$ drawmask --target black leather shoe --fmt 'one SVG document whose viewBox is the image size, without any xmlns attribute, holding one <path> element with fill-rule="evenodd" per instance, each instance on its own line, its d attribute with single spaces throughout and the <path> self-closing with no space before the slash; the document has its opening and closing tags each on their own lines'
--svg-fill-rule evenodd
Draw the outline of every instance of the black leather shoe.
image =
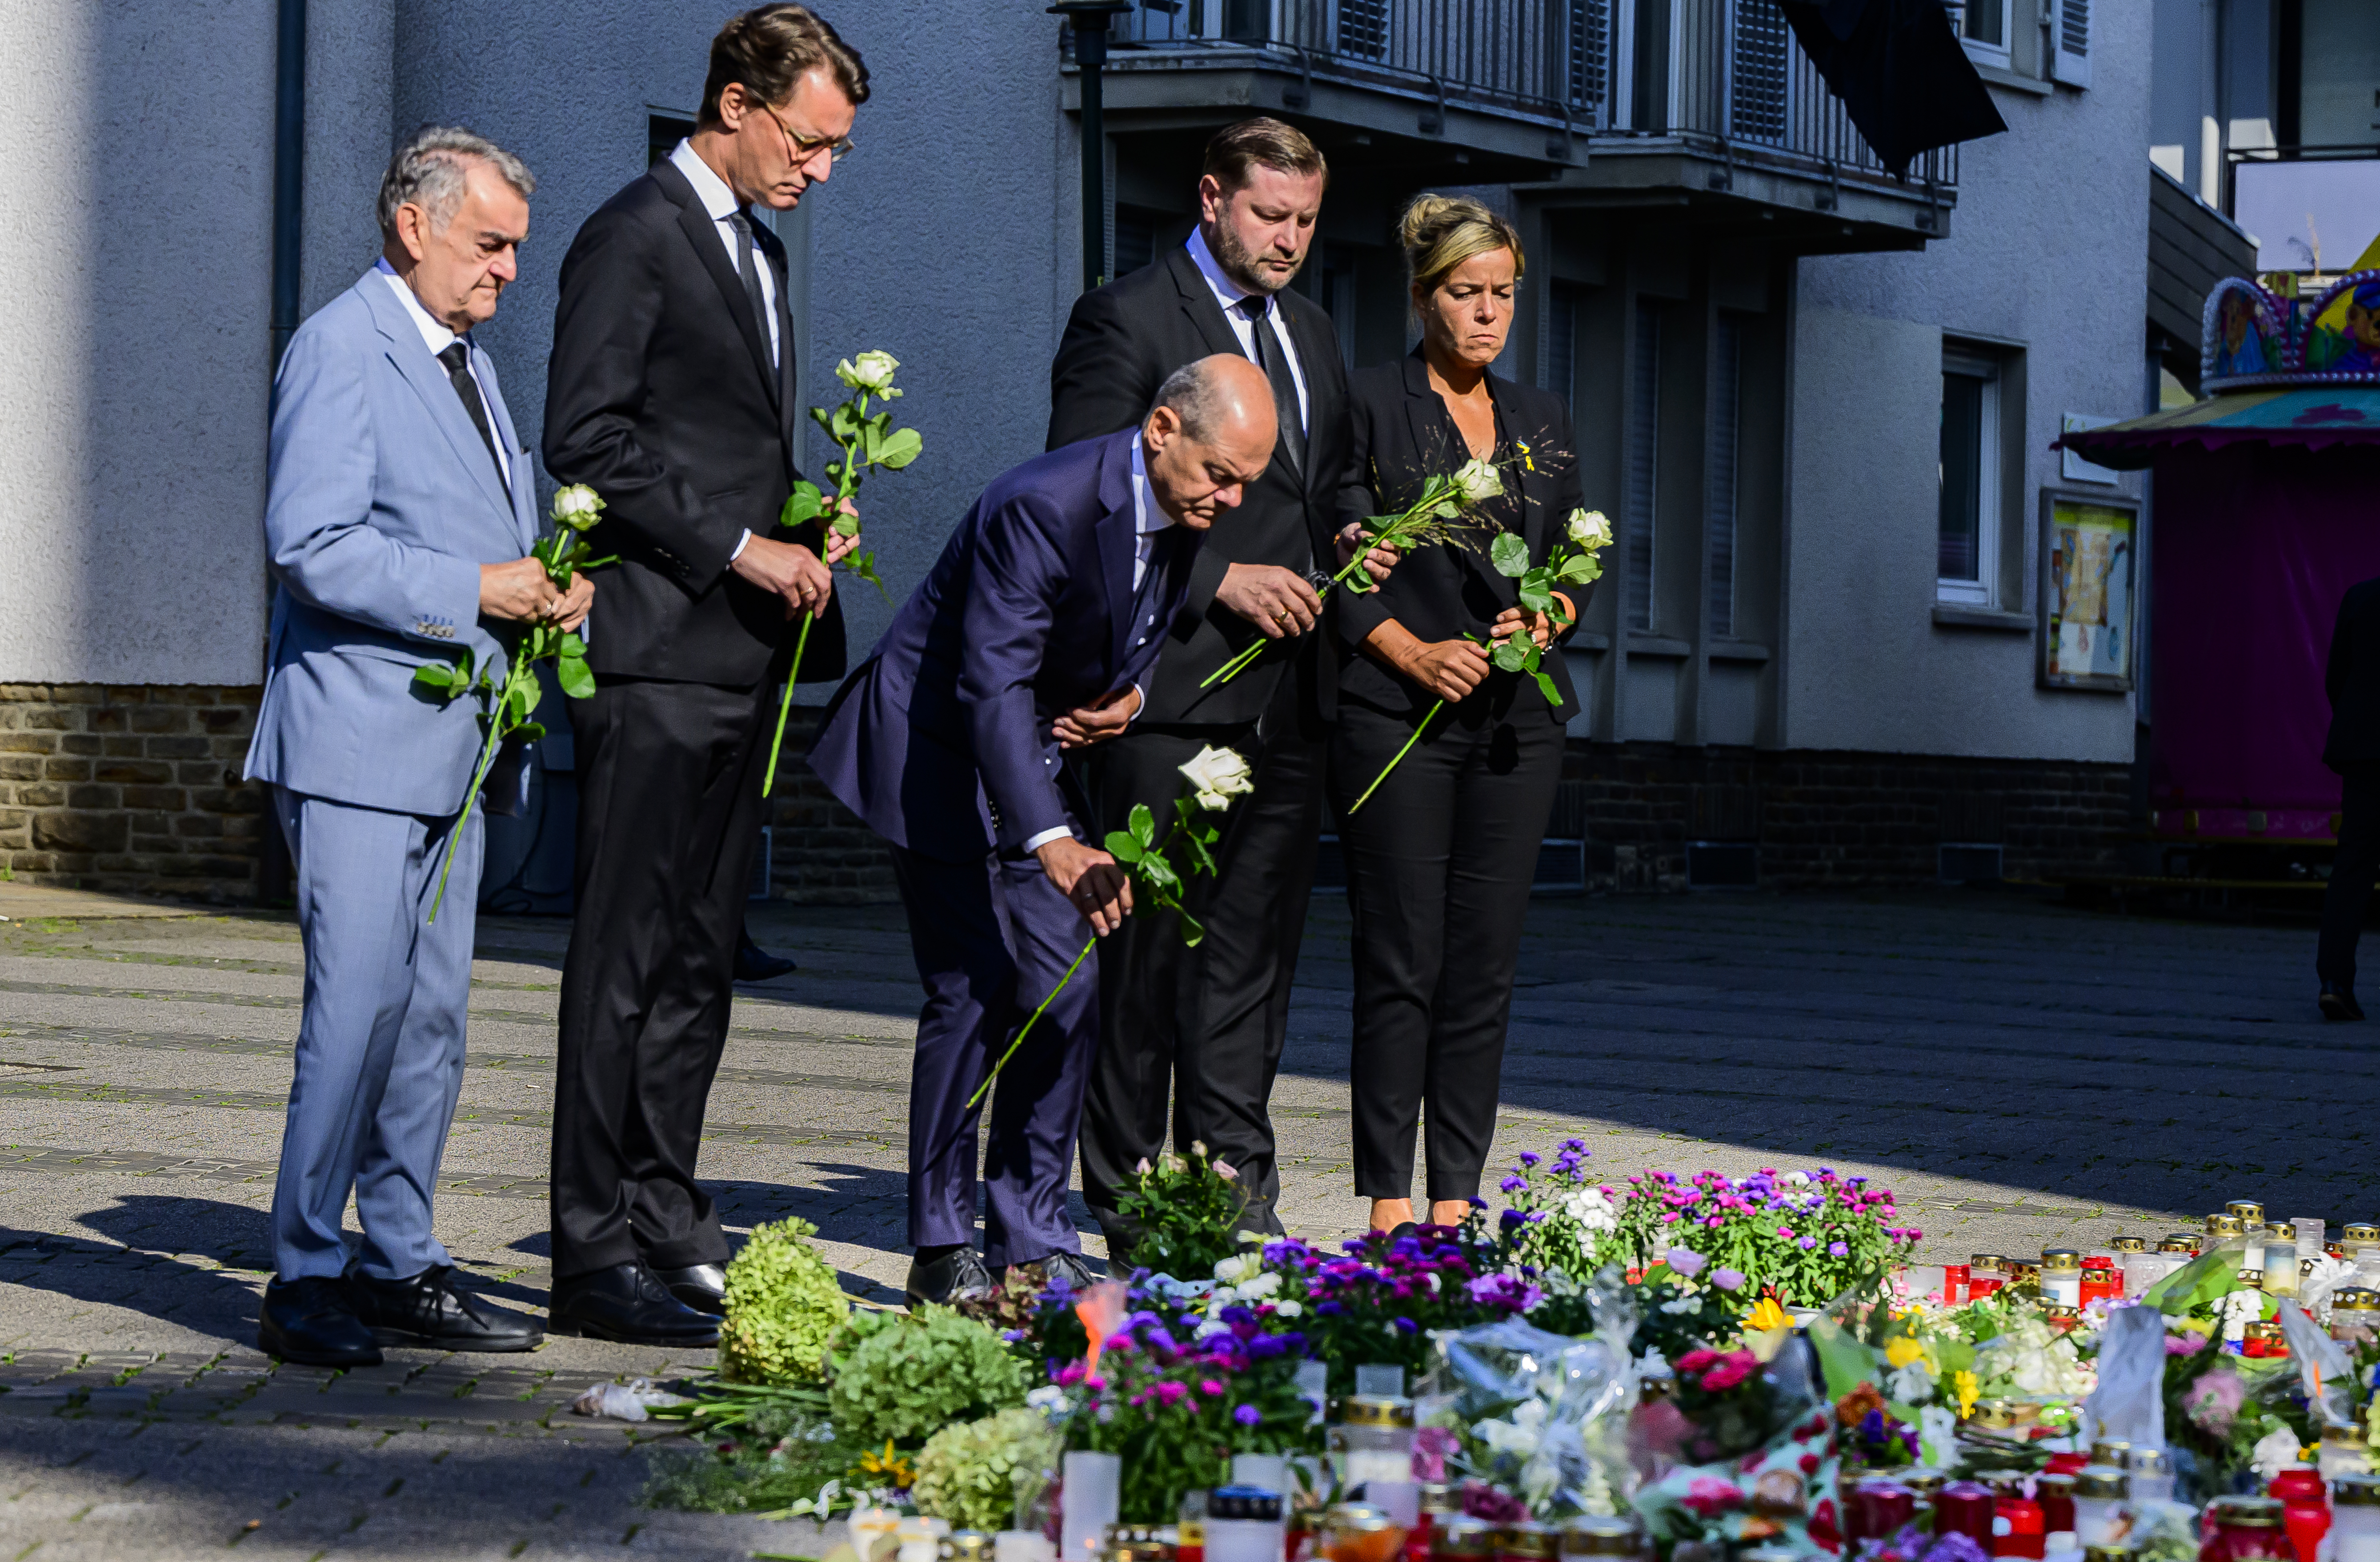
<svg viewBox="0 0 2380 1562">
<path fill-rule="evenodd" d="M 928 1263 L 914 1259 L 905 1285 L 905 1301 L 912 1309 L 926 1304 L 950 1305 L 959 1300 L 990 1296 L 997 1288 L 981 1253 L 971 1246 L 960 1246 Z"/>
<path fill-rule="evenodd" d="M 1057 1286 L 1078 1294 L 1098 1283 L 1100 1277 L 1091 1270 L 1087 1260 L 1077 1252 L 1056 1252 L 1021 1266 L 1043 1289 Z"/>
<path fill-rule="evenodd" d="M 693 1310 L 716 1316 L 724 1316 L 725 1309 L 723 1266 L 712 1263 L 676 1268 L 653 1268 L 652 1272 L 678 1300 Z"/>
<path fill-rule="evenodd" d="M 382 1280 L 352 1271 L 346 1278 L 348 1297 L 355 1312 L 379 1345 L 424 1347 L 455 1351 L 514 1352 L 534 1349 L 543 1339 L 543 1332 L 530 1318 L 493 1306 L 455 1287 L 452 1265 L 438 1265 L 404 1280 Z"/>
<path fill-rule="evenodd" d="M 734 962 L 734 981 L 745 982 L 765 982 L 797 970 L 797 963 L 792 958 L 770 953 L 759 948 L 747 933 L 739 933 L 739 941 Z"/>
<path fill-rule="evenodd" d="M 345 1284 L 337 1278 L 309 1276 L 287 1282 L 274 1280 L 267 1285 L 260 1315 L 259 1344 L 263 1352 L 285 1361 L 315 1366 L 357 1367 L 380 1365 L 383 1357 L 371 1333 L 353 1310 Z"/>
<path fill-rule="evenodd" d="M 2330 1021 L 2361 1021 L 2365 1018 L 2350 987 L 2325 982 L 2321 986 L 2318 1003 L 2324 1019 Z"/>
<path fill-rule="evenodd" d="M 549 1332 L 639 1345 L 703 1348 L 717 1343 L 717 1319 L 689 1308 L 643 1263 L 632 1261 L 554 1282 L 549 1299 Z"/>
</svg>

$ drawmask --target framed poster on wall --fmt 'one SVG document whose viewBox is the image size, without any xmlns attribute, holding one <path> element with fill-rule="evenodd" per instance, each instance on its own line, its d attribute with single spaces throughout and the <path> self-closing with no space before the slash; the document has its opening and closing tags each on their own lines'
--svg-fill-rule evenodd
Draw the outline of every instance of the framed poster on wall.
<svg viewBox="0 0 2380 1562">
<path fill-rule="evenodd" d="M 2119 495 L 2044 490 L 2041 494 L 2043 580 L 2040 593 L 2039 683 L 2046 688 L 2128 691 L 2134 688 L 2139 501 Z"/>
</svg>

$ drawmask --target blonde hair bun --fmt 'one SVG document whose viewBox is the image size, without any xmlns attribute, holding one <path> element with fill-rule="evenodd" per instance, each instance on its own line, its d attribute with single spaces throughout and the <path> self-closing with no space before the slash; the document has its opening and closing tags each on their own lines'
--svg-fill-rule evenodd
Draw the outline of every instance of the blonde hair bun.
<svg viewBox="0 0 2380 1562">
<path fill-rule="evenodd" d="M 1475 198 L 1426 192 L 1415 197 L 1406 207 L 1397 226 L 1412 283 L 1426 291 L 1437 287 L 1450 272 L 1478 255 L 1508 249 L 1513 256 L 1516 277 L 1526 265 L 1519 233 L 1511 222 Z"/>
</svg>

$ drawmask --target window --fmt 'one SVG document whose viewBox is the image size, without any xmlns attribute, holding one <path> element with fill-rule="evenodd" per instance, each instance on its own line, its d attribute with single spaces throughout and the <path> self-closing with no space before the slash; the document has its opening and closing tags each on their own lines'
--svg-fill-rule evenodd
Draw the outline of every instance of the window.
<svg viewBox="0 0 2380 1562">
<path fill-rule="evenodd" d="M 1569 16 L 1567 87 L 1570 109 L 1594 125 L 1607 123 L 1603 111 L 1607 104 L 1610 39 L 1609 0 L 1572 0 Z"/>
<path fill-rule="evenodd" d="M 1549 287 L 1545 387 L 1562 397 L 1566 405 L 1574 407 L 1576 366 L 1576 344 L 1581 288 L 1557 280 Z"/>
<path fill-rule="evenodd" d="M 1658 431 L 1660 310 L 1658 304 L 1639 300 L 1633 323 L 1626 459 L 1626 497 L 1623 508 L 1627 622 L 1632 629 L 1651 631 L 1652 620 Z"/>
<path fill-rule="evenodd" d="M 1787 127 L 1791 40 L 1787 22 L 1776 0 L 1738 0 L 1734 17 L 1734 48 L 1731 79 L 1730 134 L 1742 139 L 1775 141 L 1783 139 Z"/>
<path fill-rule="evenodd" d="M 2008 68 L 2011 65 L 2012 0 L 1966 0 L 1959 20 L 1959 32 L 1970 56 L 1979 63 Z"/>
<path fill-rule="evenodd" d="M 1723 311 L 1717 316 L 1707 473 L 1707 524 L 1710 555 L 1710 637 L 1715 640 L 1733 640 L 1739 443 L 1739 403 L 1742 329 L 1740 317 Z"/>
<path fill-rule="evenodd" d="M 1388 51 L 1388 0 L 1338 0 L 1336 22 L 1337 54 L 1372 60 L 1382 59 Z"/>
<path fill-rule="evenodd" d="M 1945 353 L 1940 419 L 1937 596 L 1941 602 L 1983 606 L 1996 605 L 1999 551 L 2000 377 L 1998 366 L 1986 360 Z"/>
</svg>

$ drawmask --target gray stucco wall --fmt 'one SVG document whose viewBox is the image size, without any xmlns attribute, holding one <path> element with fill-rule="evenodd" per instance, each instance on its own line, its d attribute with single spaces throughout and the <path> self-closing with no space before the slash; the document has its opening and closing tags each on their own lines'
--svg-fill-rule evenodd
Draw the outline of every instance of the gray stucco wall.
<svg viewBox="0 0 2380 1562">
<path fill-rule="evenodd" d="M 1942 627 L 1933 623 L 1937 527 L 1939 373 L 1945 335 L 2021 348 L 2024 364 L 2024 482 L 2005 523 L 2022 527 L 2024 596 L 2002 605 L 2032 614 L 2039 592 L 2038 493 L 2059 482 L 2058 419 L 2066 411 L 2124 418 L 2143 409 L 2150 16 L 2147 6 L 2094 7 L 2095 85 L 2041 96 L 1993 89 L 2010 133 L 1964 146 L 1952 236 L 1921 253 L 1817 258 L 1802 262 L 1794 365 L 1788 684 L 1782 738 L 1787 747 L 2122 762 L 2133 757 L 2133 705 L 2129 696 L 2036 689 L 2033 635 Z"/>
<path fill-rule="evenodd" d="M 0 30 L 0 73 L 12 96 L 0 124 L 0 290 L 10 324 L 0 336 L 0 382 L 7 384 L 6 478 L 0 499 L 0 682 L 249 683 L 258 676 L 263 619 L 258 515 L 264 475 L 273 9 L 269 0 L 206 0 L 168 7 L 129 0 L 23 0 Z"/>
</svg>

